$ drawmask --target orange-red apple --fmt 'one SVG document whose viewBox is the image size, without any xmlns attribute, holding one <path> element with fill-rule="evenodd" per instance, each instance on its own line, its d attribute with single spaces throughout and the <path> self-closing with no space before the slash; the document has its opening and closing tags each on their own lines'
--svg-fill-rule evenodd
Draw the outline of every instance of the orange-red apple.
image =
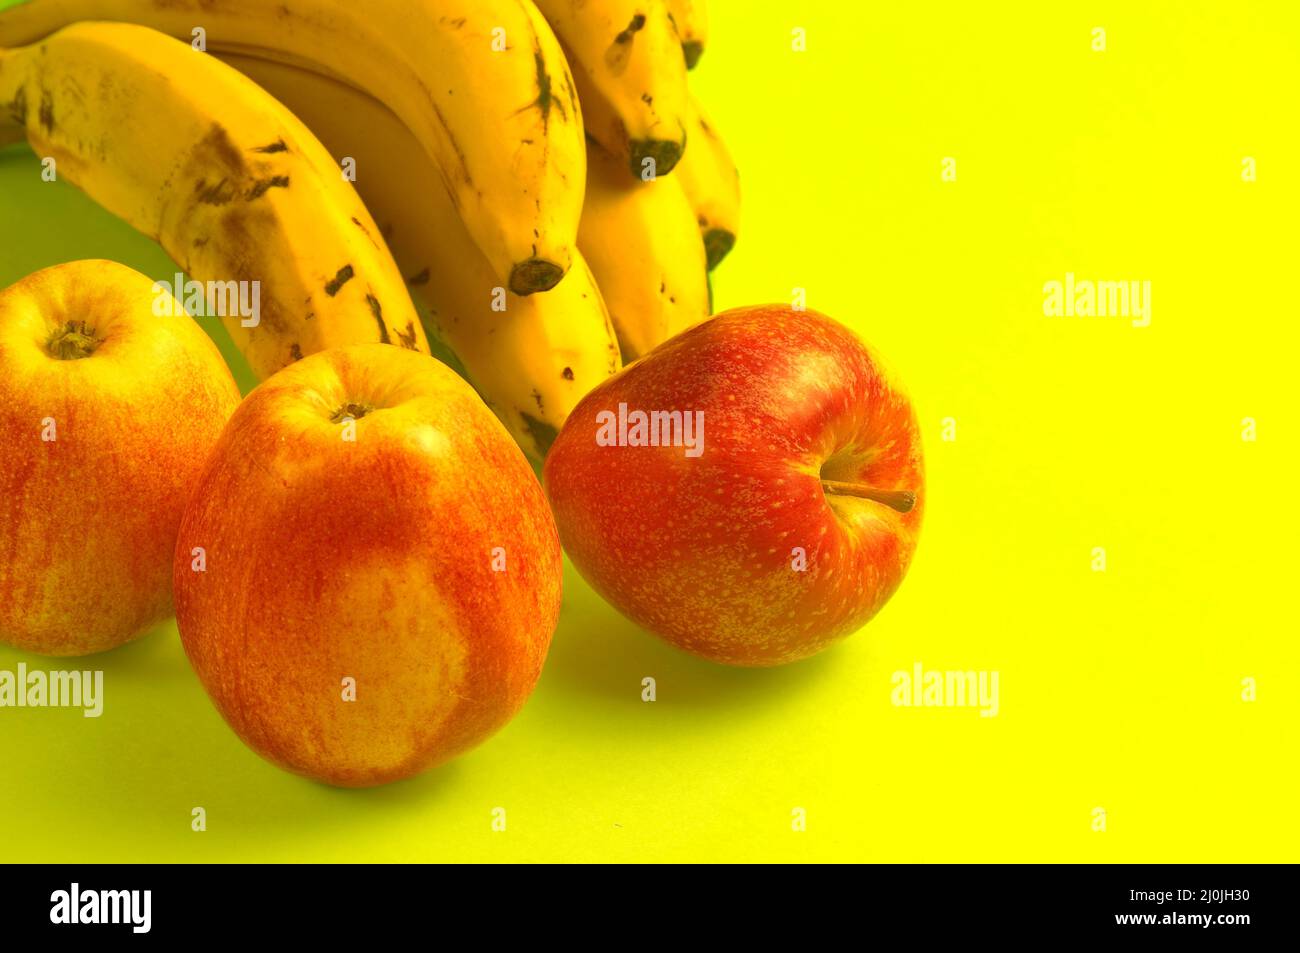
<svg viewBox="0 0 1300 953">
<path fill-rule="evenodd" d="M 231 419 L 201 476 L 181 526 L 174 563 L 178 622 L 185 651 L 219 711 L 240 737 L 259 754 L 286 769 L 337 785 L 362 787 L 403 778 L 466 751 L 502 727 L 522 707 L 540 673 L 561 604 L 561 557 L 556 528 L 533 470 L 497 419 L 461 378 L 433 358 L 375 343 L 320 352 L 279 371 L 252 392 Z"/>
<path fill-rule="evenodd" d="M 731 310 L 674 337 L 591 392 L 571 414 L 545 461 L 545 483 L 565 549 L 584 578 L 622 613 L 681 648 L 722 663 L 755 666 L 783 664 L 813 654 L 868 622 L 901 583 L 915 549 L 923 502 L 923 463 L 917 424 L 910 402 L 874 352 L 844 326 L 813 312 L 770 306 Z"/>
<path fill-rule="evenodd" d="M 150 278 L 112 261 L 79 261 L 40 270 L 0 293 L 0 642 L 48 655 L 81 655 L 113 648 L 138 636 L 172 614 L 172 557 L 182 510 L 204 460 L 239 400 L 239 391 L 215 346 L 179 305 L 155 310 L 158 295 Z"/>
</svg>

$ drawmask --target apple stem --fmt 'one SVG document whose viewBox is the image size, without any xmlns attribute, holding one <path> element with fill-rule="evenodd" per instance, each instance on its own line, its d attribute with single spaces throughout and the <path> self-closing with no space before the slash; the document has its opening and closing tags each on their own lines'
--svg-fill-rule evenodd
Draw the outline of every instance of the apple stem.
<svg viewBox="0 0 1300 953">
<path fill-rule="evenodd" d="M 341 423 L 346 420 L 350 419 L 354 421 L 358 420 L 368 414 L 373 409 L 369 406 L 358 402 L 349 401 L 336 410 L 331 417 L 331 422 L 336 423 Z"/>
<path fill-rule="evenodd" d="M 889 506 L 901 513 L 909 512 L 915 504 L 916 494 L 910 490 L 887 490 L 863 484 L 823 479 L 822 484 L 824 492 L 832 494 L 852 496 L 871 500 Z"/>
<path fill-rule="evenodd" d="M 89 357 L 100 343 L 93 328 L 88 328 L 85 322 L 68 321 L 65 326 L 54 332 L 48 343 L 48 350 L 53 357 L 60 360 L 73 360 Z"/>
</svg>

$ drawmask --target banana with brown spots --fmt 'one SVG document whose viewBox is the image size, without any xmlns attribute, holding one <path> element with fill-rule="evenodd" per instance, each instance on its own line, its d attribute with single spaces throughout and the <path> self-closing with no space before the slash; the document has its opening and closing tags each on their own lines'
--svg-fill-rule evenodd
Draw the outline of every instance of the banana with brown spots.
<svg viewBox="0 0 1300 953">
<path fill-rule="evenodd" d="M 428 353 L 428 343 L 399 272 L 372 218 L 323 145 L 284 107 L 239 72 L 181 42 L 147 28 L 123 23 L 77 23 L 32 46 L 0 52 L 0 127 L 22 128 L 37 155 L 54 158 L 56 172 L 140 231 L 156 239 L 186 273 L 226 302 L 226 326 L 258 377 L 266 377 L 304 355 L 338 345 L 381 341 Z M 247 315 L 229 306 L 238 288 L 255 307 Z"/>
<path fill-rule="evenodd" d="M 688 116 L 692 148 L 679 165 L 676 174 L 694 210 L 705 248 L 709 270 L 714 269 L 733 248 L 739 232 L 740 206 L 740 188 L 738 171 L 716 127 L 706 115 L 696 97 L 691 97 Z"/>
<path fill-rule="evenodd" d="M 28 44 L 80 19 L 123 21 L 146 25 L 214 53 L 243 53 L 272 58 L 340 78 L 388 105 L 411 130 L 434 164 L 437 174 L 410 186 L 410 202 L 425 202 L 425 193 L 445 188 L 476 245 L 484 252 L 501 284 L 522 295 L 553 288 L 570 267 L 582 201 L 585 170 L 583 126 L 572 79 L 559 43 L 530 0 L 176 0 L 27 0 L 0 13 L 0 47 Z"/>
<path fill-rule="evenodd" d="M 680 37 L 663 0 L 535 0 L 556 33 L 571 61 L 587 133 L 614 155 L 621 158 L 633 177 L 668 174 L 680 159 L 687 145 L 687 77 Z"/>
<path fill-rule="evenodd" d="M 449 199 L 434 191 L 423 205 L 412 203 L 410 183 L 429 180 L 437 172 L 407 128 L 385 105 L 349 85 L 283 63 L 246 55 L 222 56 L 294 111 L 337 157 L 350 156 L 356 160 L 356 187 L 375 217 L 410 285 L 437 355 L 461 370 L 528 456 L 540 463 L 571 410 L 589 391 L 621 368 L 620 352 L 611 320 L 590 269 L 575 248 L 574 266 L 554 289 L 520 297 L 499 284 L 487 260 L 470 240 Z"/>
<path fill-rule="evenodd" d="M 705 0 L 666 0 L 669 12 L 672 17 L 681 39 L 682 48 L 687 69 L 694 69 L 704 51 L 708 37 L 708 26 L 706 4 Z"/>
<path fill-rule="evenodd" d="M 616 329 L 624 360 L 630 363 L 674 335 L 709 316 L 709 296 L 705 253 L 694 214 L 677 176 L 665 176 L 645 183 L 627 178 L 620 161 L 593 144 L 589 147 L 587 195 L 579 232 L 579 245 L 591 266 Z"/>
</svg>

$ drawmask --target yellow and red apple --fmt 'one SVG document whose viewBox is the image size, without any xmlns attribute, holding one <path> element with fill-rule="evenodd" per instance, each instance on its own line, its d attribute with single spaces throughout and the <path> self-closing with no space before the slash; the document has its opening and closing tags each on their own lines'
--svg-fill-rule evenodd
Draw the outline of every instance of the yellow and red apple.
<svg viewBox="0 0 1300 953">
<path fill-rule="evenodd" d="M 898 589 L 914 553 L 923 510 L 923 463 L 917 421 L 909 399 L 872 350 L 847 328 L 815 312 L 772 306 L 729 310 L 673 338 L 592 391 L 573 411 L 545 460 L 545 482 L 565 550 L 584 578 L 615 607 L 644 627 L 694 654 L 732 665 L 770 666 L 807 657 L 866 624 Z"/>
<path fill-rule="evenodd" d="M 493 414 L 461 379 L 434 358 L 375 343 L 320 352 L 279 371 L 253 391 L 234 414 L 200 479 L 180 529 L 174 565 L 178 623 L 186 653 L 221 714 L 247 745 L 281 767 L 334 784 L 361 787 L 403 778 L 466 751 L 504 725 L 522 706 L 539 676 L 561 605 L 561 555 L 555 525 L 531 467 Z"/>
<path fill-rule="evenodd" d="M 111 261 L 78 261 L 37 271 L 0 294 L 0 642 L 48 655 L 81 655 L 113 648 L 138 636 L 172 614 L 172 554 L 183 509 L 202 464 L 240 398 L 238 390 L 216 347 L 174 300 L 159 309 L 153 280 Z"/>
</svg>

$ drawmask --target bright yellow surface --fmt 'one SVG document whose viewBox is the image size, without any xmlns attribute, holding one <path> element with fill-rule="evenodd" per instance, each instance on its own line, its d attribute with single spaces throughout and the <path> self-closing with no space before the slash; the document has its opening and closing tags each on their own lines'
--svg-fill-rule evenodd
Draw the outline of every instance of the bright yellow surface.
<svg viewBox="0 0 1300 953">
<path fill-rule="evenodd" d="M 280 772 L 251 754 L 221 722 L 187 666 L 172 626 L 115 653 L 69 664 L 0 649 L 0 669 L 103 667 L 107 710 L 97 721 L 70 710 L 0 709 L 0 860 L 852 860 L 1295 861 L 1297 857 L 1297 636 L 1291 597 L 1296 563 L 1296 257 L 1300 24 L 1294 3 L 1032 4 L 781 4 L 714 0 L 711 43 L 692 79 L 739 161 L 746 198 L 742 241 L 714 278 L 719 307 L 783 299 L 806 287 L 809 305 L 856 327 L 890 358 L 914 394 L 927 442 L 930 493 L 918 557 L 903 588 L 876 622 L 837 649 L 783 670 L 726 670 L 668 649 L 615 614 L 570 571 L 562 620 L 539 689 L 518 720 L 480 750 L 417 780 L 370 791 L 331 790 Z M 0 285 L 56 260 L 107 255 L 162 277 L 175 271 L 159 251 L 63 185 L 43 184 L 30 153 L 0 156 Z M 975 708 L 904 708 L 891 705 L 891 675 L 918 662 L 928 669 L 997 670 L 1001 712 L 984 719 Z M 1076 278 L 1151 281 L 1152 322 L 1043 316 L 1043 284 Z M 208 831 L 190 831 L 193 807 L 207 809 Z M 806 28 L 807 52 L 791 51 L 791 28 Z M 645 676 L 657 679 L 658 701 L 640 701 Z M 956 158 L 957 181 L 941 181 L 942 158 Z M 1105 27 L 1107 50 L 1092 51 L 1092 28 Z M 1257 440 L 1242 441 L 1242 418 L 1257 420 Z M 807 831 L 792 831 L 792 809 L 806 809 Z M 1106 572 L 1093 572 L 1093 547 L 1106 548 Z M 1257 181 L 1242 181 L 1245 156 L 1256 159 Z M 506 831 L 492 831 L 495 807 L 506 808 Z M 1246 677 L 1257 680 L 1257 700 L 1241 700 Z M 955 418 L 956 440 L 943 441 L 943 418 Z M 1106 831 L 1094 831 L 1094 808 L 1106 811 Z"/>
</svg>

